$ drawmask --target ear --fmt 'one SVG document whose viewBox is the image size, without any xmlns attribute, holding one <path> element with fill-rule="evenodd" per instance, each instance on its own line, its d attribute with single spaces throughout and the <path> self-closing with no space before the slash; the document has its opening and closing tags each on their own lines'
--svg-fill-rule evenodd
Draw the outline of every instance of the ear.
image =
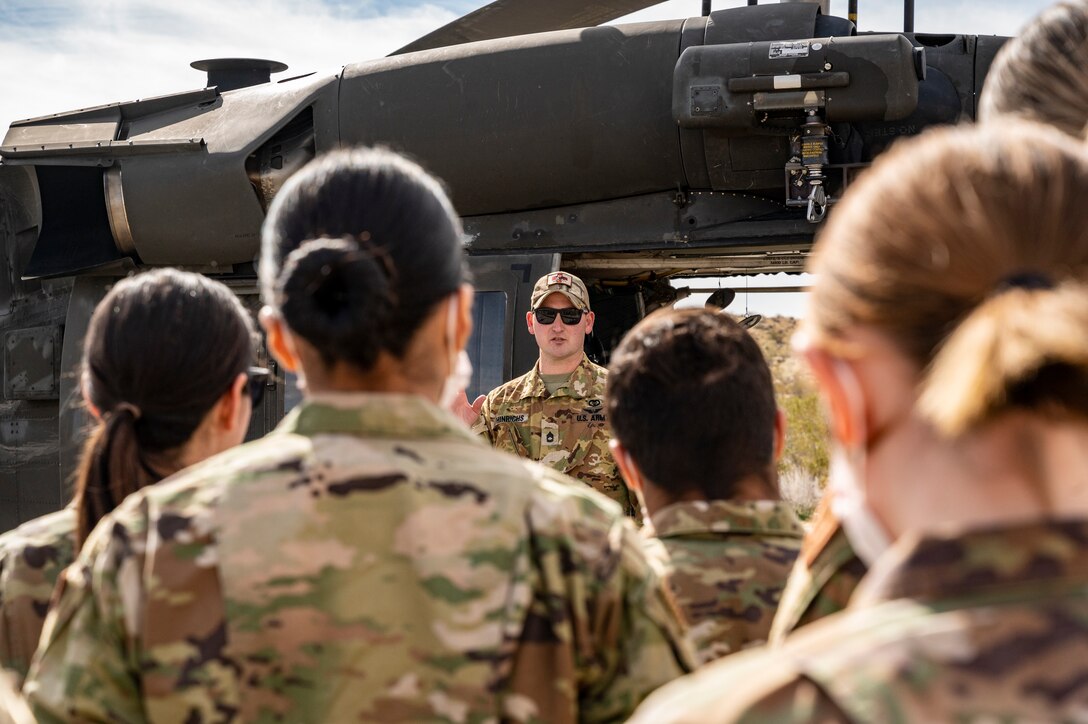
<svg viewBox="0 0 1088 724">
<path fill-rule="evenodd" d="M 613 438 L 609 440 L 609 448 L 613 458 L 622 476 L 627 483 L 628 487 L 641 492 L 643 489 L 643 480 L 640 471 L 624 446 L 617 439 Z"/>
<path fill-rule="evenodd" d="M 264 306 L 259 313 L 259 321 L 266 334 L 266 344 L 271 354 L 283 368 L 292 373 L 298 373 L 300 367 L 298 354 L 290 332 L 280 316 L 272 307 Z"/>
<path fill-rule="evenodd" d="M 455 341 L 458 350 L 462 350 L 467 344 L 473 328 L 473 319 L 472 314 L 474 302 L 474 288 L 469 284 L 462 284 L 458 294 L 458 305 Z"/>
<path fill-rule="evenodd" d="M 231 386 L 221 397 L 213 409 L 213 419 L 217 427 L 224 432 L 231 432 L 240 427 L 245 416 L 243 412 L 247 397 L 246 385 L 248 379 L 246 373 L 240 373 L 235 379 Z"/>
<path fill-rule="evenodd" d="M 595 315 L 592 311 L 588 311 L 585 315 L 585 334 L 592 334 L 595 319 Z"/>
<path fill-rule="evenodd" d="M 101 412 L 97 406 L 90 399 L 88 391 L 88 385 L 85 378 L 81 376 L 80 392 L 86 408 L 90 414 L 94 417 L 96 421 L 101 421 L 102 417 Z"/>
<path fill-rule="evenodd" d="M 775 414 L 774 447 L 773 459 L 775 462 L 779 461 L 784 451 L 785 442 L 787 427 L 787 421 L 785 416 L 780 408 L 776 408 Z"/>
<path fill-rule="evenodd" d="M 836 357 L 821 348 L 812 346 L 804 350 L 803 355 L 816 379 L 829 420 L 832 435 L 843 444 L 849 446 L 864 444 L 864 402 L 861 398 L 861 390 L 851 361 Z M 845 364 L 854 375 L 851 380 L 845 379 L 845 375 L 836 367 Z M 855 389 L 847 389 L 847 385 L 852 385 Z"/>
<path fill-rule="evenodd" d="M 531 335 L 535 335 L 535 329 L 534 324 L 535 318 L 532 309 L 526 313 L 526 322 L 528 330 Z"/>
</svg>

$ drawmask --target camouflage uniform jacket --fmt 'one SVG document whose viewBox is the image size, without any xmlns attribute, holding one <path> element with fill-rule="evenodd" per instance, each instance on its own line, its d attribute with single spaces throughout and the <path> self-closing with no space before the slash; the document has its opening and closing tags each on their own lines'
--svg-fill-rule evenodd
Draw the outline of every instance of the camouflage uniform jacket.
<svg viewBox="0 0 1088 724">
<path fill-rule="evenodd" d="M 473 430 L 497 448 L 540 463 L 582 481 L 618 502 L 628 515 L 638 517 L 640 507 L 625 485 L 607 446 L 611 436 L 604 397 L 608 370 L 593 363 L 583 354 L 582 362 L 572 374 L 568 383 L 550 396 L 539 373 L 539 363 L 527 373 L 495 389 L 488 394 Z"/>
<path fill-rule="evenodd" d="M 77 516 L 74 507 L 69 507 L 30 521 L 0 536 L 0 666 L 15 672 L 21 681 L 26 674 L 33 654 L 36 650 L 50 601 L 59 575 L 75 559 L 74 540 Z"/>
<path fill-rule="evenodd" d="M 900 540 L 865 578 L 845 611 L 798 631 L 780 647 L 745 652 L 710 665 L 653 695 L 632 719 L 636 722 L 997 722 L 1085 721 L 1088 714 L 1085 673 L 1088 656 L 1088 520 L 1049 521 Z"/>
<path fill-rule="evenodd" d="M 667 574 L 670 587 L 691 628 L 689 634 L 702 661 L 706 662 L 765 641 L 783 587 L 801 545 L 803 529 L 788 504 L 776 501 L 741 502 L 717 500 L 675 503 L 656 511 L 651 517 L 652 529 L 644 529 L 644 534 L 656 533 L 656 538 L 648 538 L 649 552 L 660 560 Z"/>
<path fill-rule="evenodd" d="M 678 616 L 643 553 L 638 533 L 614 504 L 545 468 L 490 450 L 453 417 L 415 395 L 359 394 L 315 397 L 295 410 L 268 437 L 226 452 L 130 497 L 93 531 L 75 564 L 68 568 L 24 691 L 42 722 L 78 720 L 132 722 L 314 721 L 592 721 L 624 718 L 647 693 L 681 673 L 690 659 Z"/>
<path fill-rule="evenodd" d="M 856 555 L 841 526 L 832 516 L 817 521 L 814 530 L 806 537 L 801 553 L 789 577 L 773 622 L 768 640 L 773 645 L 778 645 L 795 629 L 845 609 L 855 589 L 866 572 L 866 566 Z"/>
</svg>

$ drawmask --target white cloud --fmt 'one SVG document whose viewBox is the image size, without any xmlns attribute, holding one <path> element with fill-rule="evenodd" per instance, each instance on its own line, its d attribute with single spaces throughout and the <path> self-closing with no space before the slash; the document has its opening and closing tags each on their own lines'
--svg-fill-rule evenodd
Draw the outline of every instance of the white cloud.
<svg viewBox="0 0 1088 724">
<path fill-rule="evenodd" d="M 319 0 L 275 0 L 259 4 L 213 0 L 189 0 L 171 5 L 168 10 L 153 0 L 76 0 L 66 15 L 70 20 L 48 28 L 19 27 L 17 39 L 11 28 L 0 37 L 0 57 L 6 58 L 4 72 L 0 79 L 0 122 L 5 127 L 12 120 L 107 103 L 175 92 L 204 86 L 203 74 L 189 67 L 192 60 L 219 57 L 253 57 L 279 60 L 291 66 L 288 74 L 327 69 L 382 56 L 455 18 L 455 13 L 434 4 L 403 5 L 385 15 L 359 18 L 333 13 Z"/>
</svg>

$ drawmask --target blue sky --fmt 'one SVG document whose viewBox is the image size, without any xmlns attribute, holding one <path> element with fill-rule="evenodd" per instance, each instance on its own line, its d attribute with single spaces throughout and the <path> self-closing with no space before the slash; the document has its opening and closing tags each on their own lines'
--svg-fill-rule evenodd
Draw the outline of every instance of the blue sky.
<svg viewBox="0 0 1088 724">
<path fill-rule="evenodd" d="M 205 75 L 188 67 L 192 60 L 216 57 L 259 57 L 287 62 L 292 73 L 331 68 L 384 55 L 481 5 L 470 0 L 183 0 L 0 0 L 0 130 L 14 120 L 106 103 L 201 88 Z M 916 0 L 916 29 L 920 32 L 1015 35 L 1021 26 L 1048 4 L 1049 0 Z M 864 30 L 899 30 L 902 26 L 902 6 L 899 0 L 859 0 L 859 26 Z M 804 295 L 739 295 L 732 308 L 768 314 L 799 314 Z M 618 21 L 625 22 L 698 16 L 702 0 L 670 0 Z M 796 283 L 798 278 L 753 277 L 748 284 L 773 286 Z M 846 15 L 847 0 L 831 0 L 831 14 Z M 714 0 L 715 10 L 746 4 L 746 0 Z M 743 289 L 744 281 L 733 280 L 726 283 Z M 717 280 L 699 284 L 713 287 Z"/>
</svg>

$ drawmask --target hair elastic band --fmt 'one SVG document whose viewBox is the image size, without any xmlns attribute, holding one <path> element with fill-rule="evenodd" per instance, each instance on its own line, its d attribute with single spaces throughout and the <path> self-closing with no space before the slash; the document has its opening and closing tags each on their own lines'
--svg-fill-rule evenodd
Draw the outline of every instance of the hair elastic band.
<svg viewBox="0 0 1088 724">
<path fill-rule="evenodd" d="M 113 415 L 117 415 L 123 412 L 126 412 L 131 415 L 134 420 L 139 420 L 142 414 L 140 409 L 136 406 L 127 402 L 123 402 L 116 405 L 111 412 Z"/>
</svg>

